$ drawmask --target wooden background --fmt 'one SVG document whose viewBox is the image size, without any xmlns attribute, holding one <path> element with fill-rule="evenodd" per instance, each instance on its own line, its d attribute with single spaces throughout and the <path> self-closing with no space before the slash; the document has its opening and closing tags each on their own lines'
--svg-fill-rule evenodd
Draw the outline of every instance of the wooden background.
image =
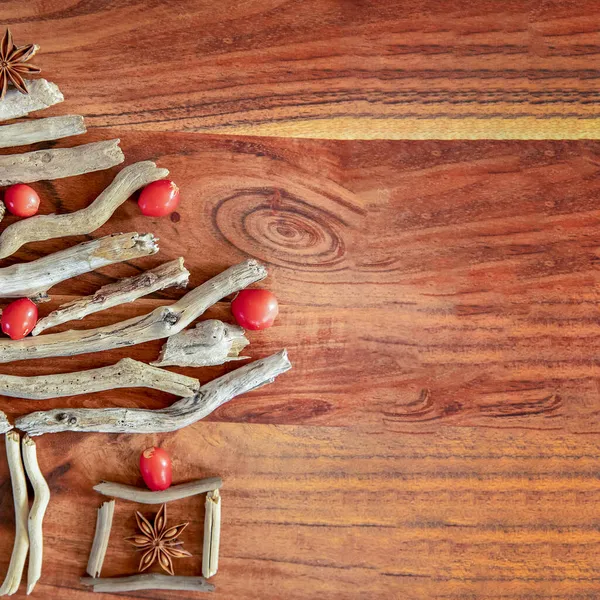
<svg viewBox="0 0 600 600">
<path fill-rule="evenodd" d="M 273 329 L 249 334 L 253 359 L 287 346 L 294 368 L 271 386 L 230 402 L 204 421 L 177 433 L 148 436 L 58 434 L 38 439 L 40 462 L 53 490 L 46 523 L 46 558 L 37 598 L 92 598 L 78 583 L 87 562 L 100 497 L 91 488 L 102 478 L 140 484 L 136 462 L 142 448 L 159 443 L 173 453 L 176 482 L 215 474 L 224 477 L 222 547 L 215 599 L 583 599 L 600 597 L 600 424 L 600 325 L 598 320 L 600 143 L 588 141 L 349 141 L 240 137 L 244 134 L 344 137 L 586 137 L 597 131 L 597 2 L 409 2 L 342 0 L 216 2 L 55 1 L 0 3 L 1 22 L 11 25 L 17 43 L 36 42 L 43 46 L 36 61 L 65 93 L 66 102 L 38 115 L 84 113 L 91 133 L 55 145 L 121 137 L 128 164 L 149 158 L 170 169 L 183 194 L 179 221 L 143 218 L 131 200 L 94 237 L 117 231 L 151 231 L 160 237 L 160 254 L 56 285 L 42 315 L 66 300 L 181 255 L 185 257 L 193 286 L 250 255 L 269 266 L 267 285 L 280 298 L 281 314 Z M 44 407 L 166 406 L 174 398 L 151 390 L 120 390 L 52 401 L 28 402 L 0 397 L 0 408 L 13 417 Z M 43 214 L 84 208 L 114 178 L 115 170 L 37 185 Z M 23 375 L 62 372 L 111 364 L 124 355 L 147 361 L 156 358 L 161 341 L 95 355 L 0 365 L 0 372 Z M 132 533 L 134 504 L 119 502 L 104 575 L 130 574 L 136 569 L 136 557 L 121 539 Z M 204 508 L 199 498 L 171 506 L 171 521 L 192 520 L 184 539 L 195 558 L 177 564 L 179 574 L 199 573 Z M 6 463 L 0 459 L 0 575 L 7 570 L 15 520 Z M 182 291 L 168 290 L 70 326 L 90 327 L 145 313 L 182 295 Z M 72 238 L 28 245 L 1 266 L 35 258 L 84 240 Z M 232 367 L 178 370 L 208 381 Z M 137 592 L 127 598 L 193 598 L 197 594 Z M 221 303 L 205 315 L 231 320 L 228 303 Z"/>
<path fill-rule="evenodd" d="M 6 0 L 0 3 L 0 24 L 12 26 L 18 44 L 33 41 L 43 47 L 35 62 L 63 89 L 68 100 L 63 109 L 86 115 L 93 126 L 124 126 L 139 129 L 304 137 L 405 139 L 412 138 L 599 138 L 600 3 L 595 0 L 214 0 L 35 0 Z"/>
</svg>

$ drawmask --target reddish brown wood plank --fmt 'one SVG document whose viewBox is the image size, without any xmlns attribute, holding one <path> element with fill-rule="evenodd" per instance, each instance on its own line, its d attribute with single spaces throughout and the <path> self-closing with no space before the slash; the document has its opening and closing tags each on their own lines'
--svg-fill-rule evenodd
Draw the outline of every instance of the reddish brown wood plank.
<svg viewBox="0 0 600 600">
<path fill-rule="evenodd" d="M 174 4 L 136 0 L 109 3 L 62 0 L 28 3 L 11 0 L 0 6 L 0 22 L 12 27 L 18 43 L 35 42 L 43 47 L 36 60 L 50 79 L 57 81 L 67 98 L 65 110 L 84 114 L 92 125 L 180 131 L 189 130 L 217 133 L 342 138 L 597 138 L 599 4 L 593 0 L 577 2 L 508 0 L 504 2 L 423 0 L 407 3 L 384 0 L 262 0 L 249 2 L 181 0 Z"/>
</svg>

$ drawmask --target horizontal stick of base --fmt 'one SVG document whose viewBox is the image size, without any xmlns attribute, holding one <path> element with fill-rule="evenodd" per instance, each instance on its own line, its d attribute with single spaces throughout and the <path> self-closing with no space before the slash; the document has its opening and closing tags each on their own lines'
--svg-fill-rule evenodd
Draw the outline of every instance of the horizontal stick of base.
<svg viewBox="0 0 600 600">
<path fill-rule="evenodd" d="M 212 477 L 173 486 L 163 491 L 153 491 L 128 485 L 104 481 L 93 487 L 94 490 L 106 496 L 144 504 L 163 504 L 172 501 L 178 500 L 216 490 L 222 487 L 222 479 L 219 477 Z"/>
<path fill-rule="evenodd" d="M 123 304 L 131 302 L 139 298 L 171 286 L 186 287 L 189 277 L 189 271 L 184 267 L 183 258 L 180 257 L 138 275 L 122 279 L 102 287 L 92 295 L 77 299 L 61 306 L 56 310 L 39 320 L 32 332 L 33 337 L 47 329 L 72 320 L 79 320 L 89 315 Z"/>
<path fill-rule="evenodd" d="M 39 79 L 26 82 L 29 94 L 24 95 L 14 88 L 8 90 L 2 102 L 0 102 L 0 121 L 8 120 L 22 117 L 32 112 L 44 109 L 61 102 L 65 100 L 57 85 L 44 79 Z"/>
<path fill-rule="evenodd" d="M 0 148 L 12 147 L 59 139 L 86 133 L 83 116 L 69 115 L 68 116 L 52 117 L 25 121 L 0 127 Z"/>
<path fill-rule="evenodd" d="M 83 577 L 79 580 L 83 586 L 93 586 L 93 592 L 109 593 L 142 590 L 176 590 L 187 591 L 210 592 L 214 591 L 215 586 L 207 582 L 203 577 L 183 576 L 172 576 L 153 573 L 151 574 L 140 574 L 126 577 L 100 578 Z"/>
<path fill-rule="evenodd" d="M 44 294 L 55 285 L 63 281 L 95 270 L 105 266 L 150 255 L 158 252 L 157 242 L 153 235 L 131 232 L 110 235 L 80 244 L 27 263 L 19 263 L 0 269 L 0 297 L 6 298 L 35 297 Z M 8 348 L 7 342 L 3 342 L 0 354 L 0 362 L 4 362 L 1 353 Z M 35 350 L 28 352 L 30 358 L 34 358 Z M 13 344 L 10 349 L 16 349 Z"/>
<path fill-rule="evenodd" d="M 45 180 L 51 180 L 73 176 L 110 168 L 123 162 L 124 158 L 123 152 L 118 145 L 120 140 L 116 139 L 82 145 L 71 148 L 57 148 L 26 153 L 0 156 L 0 186 L 6 186 L 18 183 L 28 183 Z"/>
</svg>

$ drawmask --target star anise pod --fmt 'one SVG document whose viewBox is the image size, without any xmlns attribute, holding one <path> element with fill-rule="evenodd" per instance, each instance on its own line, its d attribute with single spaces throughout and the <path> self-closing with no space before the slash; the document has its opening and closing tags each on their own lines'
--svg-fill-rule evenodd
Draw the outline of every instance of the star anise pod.
<svg viewBox="0 0 600 600">
<path fill-rule="evenodd" d="M 30 64 L 25 64 L 35 53 L 37 48 L 34 44 L 30 44 L 18 47 L 14 44 L 11 32 L 7 29 L 0 44 L 0 100 L 3 99 L 6 93 L 9 81 L 23 94 L 28 94 L 28 92 L 23 76 L 38 73 L 42 70 L 38 67 Z"/>
<path fill-rule="evenodd" d="M 139 571 L 145 571 L 157 562 L 163 570 L 174 576 L 172 558 L 191 557 L 190 553 L 180 548 L 183 543 L 178 538 L 189 523 L 185 523 L 167 528 L 167 513 L 166 504 L 163 504 L 155 517 L 153 525 L 140 512 L 136 512 L 136 519 L 140 533 L 125 539 L 143 553 L 139 565 Z"/>
</svg>

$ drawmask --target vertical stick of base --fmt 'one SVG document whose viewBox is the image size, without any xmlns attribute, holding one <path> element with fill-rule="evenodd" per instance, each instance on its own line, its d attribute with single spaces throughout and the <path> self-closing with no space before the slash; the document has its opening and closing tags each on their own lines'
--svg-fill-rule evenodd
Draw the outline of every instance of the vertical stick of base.
<svg viewBox="0 0 600 600">
<path fill-rule="evenodd" d="M 207 493 L 205 508 L 205 518 L 203 548 L 203 557 L 202 570 L 203 576 L 207 579 L 215 575 L 218 569 L 218 560 L 220 540 L 221 516 L 221 497 L 218 489 Z"/>
<path fill-rule="evenodd" d="M 0 595 L 11 595 L 17 592 L 21 581 L 23 570 L 29 547 L 29 540 L 27 528 L 27 522 L 29 509 L 26 482 L 21 453 L 20 435 L 15 431 L 10 431 L 6 436 L 6 449 L 12 487 L 15 513 L 15 537 L 13 549 L 7 574 L 3 583 L 0 587 Z"/>
<path fill-rule="evenodd" d="M 26 471 L 34 492 L 34 501 L 28 519 L 28 529 L 30 546 L 27 585 L 27 595 L 32 592 L 41 575 L 43 554 L 43 521 L 50 498 L 50 491 L 47 483 L 40 469 L 37 458 L 36 443 L 27 435 L 23 440 L 22 447 L 23 459 Z"/>
<path fill-rule="evenodd" d="M 98 510 L 96 529 L 95 535 L 86 570 L 88 574 L 95 578 L 100 575 L 108 545 L 114 513 L 115 501 L 104 502 Z"/>
</svg>

